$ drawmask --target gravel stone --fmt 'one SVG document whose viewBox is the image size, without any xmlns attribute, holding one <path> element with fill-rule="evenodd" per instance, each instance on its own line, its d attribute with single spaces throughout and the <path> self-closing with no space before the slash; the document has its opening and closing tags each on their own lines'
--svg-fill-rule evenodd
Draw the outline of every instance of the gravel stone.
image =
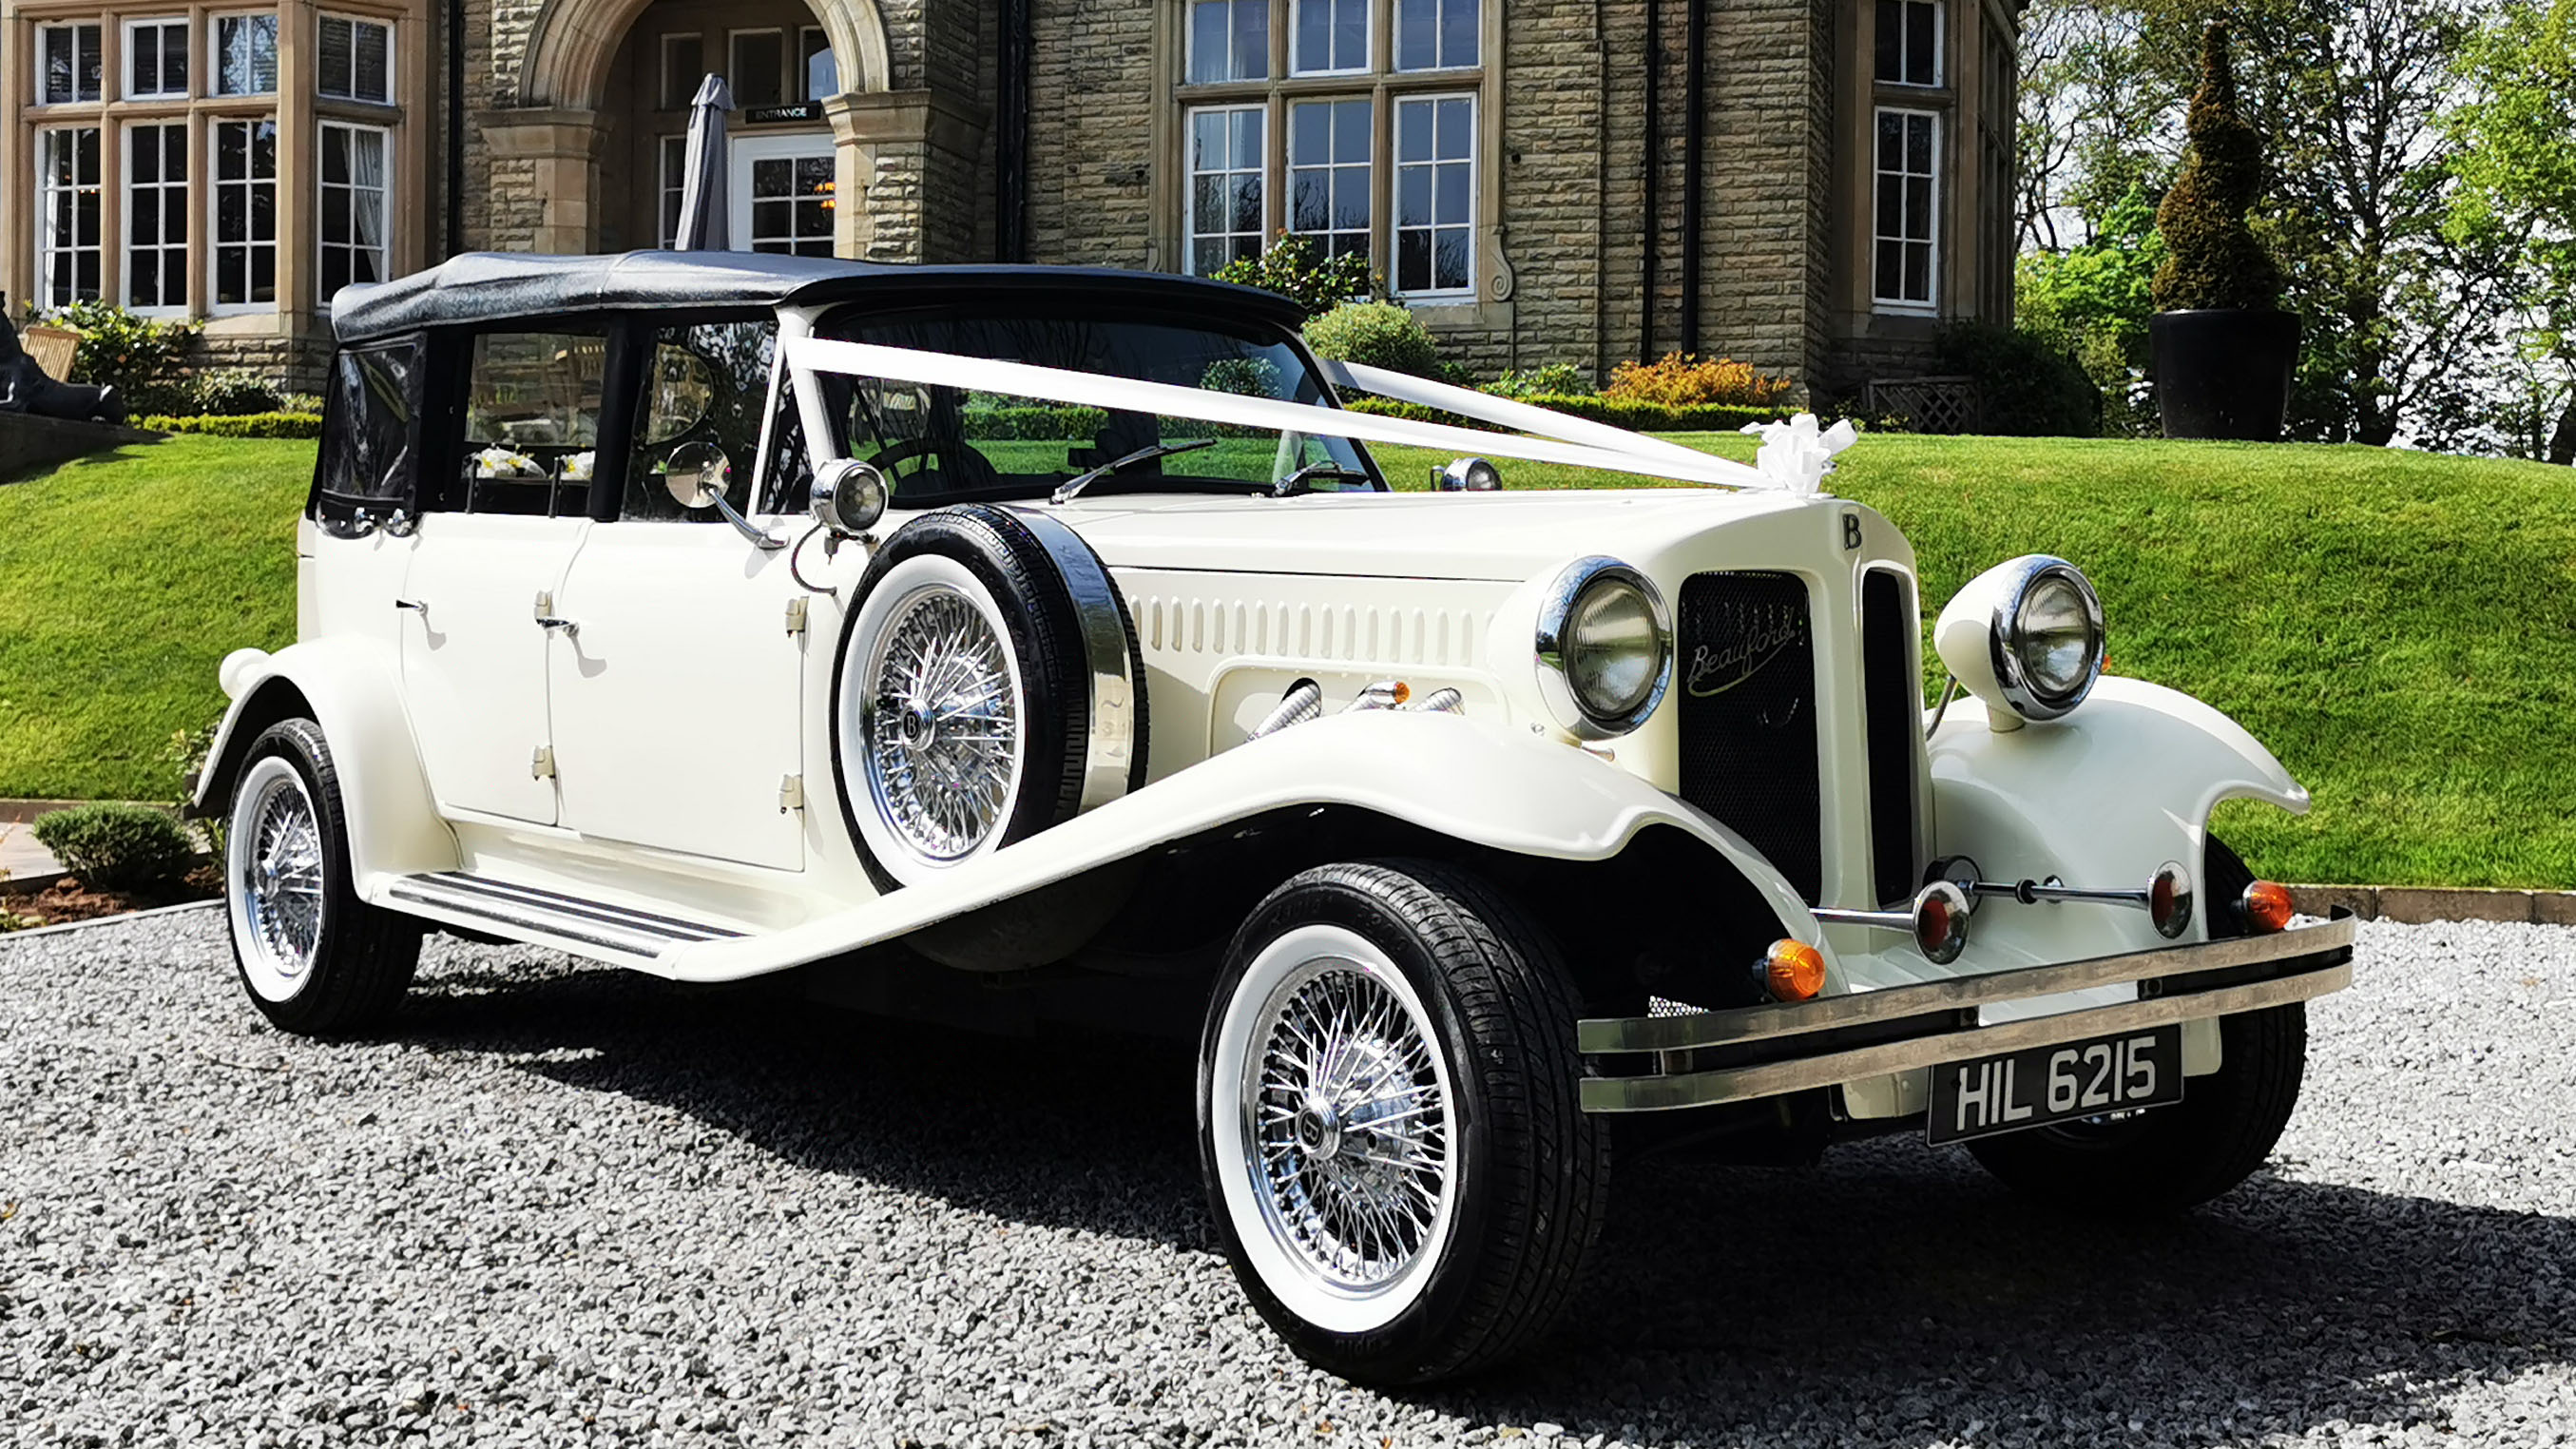
<svg viewBox="0 0 2576 1449">
<path fill-rule="evenodd" d="M 381 1042 L 320 1045 L 271 1031 L 242 1000 L 211 908 L 0 942 L 0 1445 L 1149 1445 L 1534 1443 L 1755 1445 L 2576 1445 L 2576 929 L 2495 923 L 2365 926 L 2357 989 L 2316 1004 L 2308 1092 L 2270 1172 L 2196 1217 L 2146 1228 L 2093 1228 L 2024 1207 L 1955 1152 L 1893 1137 L 1840 1149 L 1810 1172 L 1647 1162 L 1624 1166 L 1608 1238 L 1566 1327 L 1526 1361 L 1483 1381 L 1394 1396 L 1307 1370 L 1267 1335 L 1215 1251 L 1196 1176 L 1185 1045 L 974 1038 L 806 1006 L 778 988 L 691 990 L 529 949 L 433 941 L 397 1034 Z"/>
</svg>

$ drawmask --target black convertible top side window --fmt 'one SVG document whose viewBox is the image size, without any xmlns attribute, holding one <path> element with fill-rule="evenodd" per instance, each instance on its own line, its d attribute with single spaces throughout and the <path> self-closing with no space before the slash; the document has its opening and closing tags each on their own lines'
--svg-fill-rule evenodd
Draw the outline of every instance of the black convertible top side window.
<svg viewBox="0 0 2576 1449">
<path fill-rule="evenodd" d="M 336 536 L 352 536 L 378 526 L 406 524 L 417 516 L 423 377 L 421 337 L 415 335 L 369 346 L 345 348 L 334 355 L 325 418 L 308 514 Z"/>
</svg>

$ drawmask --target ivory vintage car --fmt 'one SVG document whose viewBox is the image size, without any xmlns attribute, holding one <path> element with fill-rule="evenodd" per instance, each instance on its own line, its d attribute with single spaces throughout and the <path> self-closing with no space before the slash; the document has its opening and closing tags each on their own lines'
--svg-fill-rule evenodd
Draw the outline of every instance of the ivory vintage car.
<svg viewBox="0 0 2576 1449">
<path fill-rule="evenodd" d="M 2352 922 L 2305 924 L 2205 831 L 2214 804 L 2238 796 L 2302 811 L 2307 796 L 2257 742 L 2209 707 L 2142 681 L 2101 675 L 2105 620 L 2083 573 L 2053 557 L 2005 561 L 1948 601 L 1933 642 L 1953 685 L 1926 711 L 1914 553 L 1884 517 L 1815 488 L 1834 441 L 1784 427 L 1757 469 L 1477 394 L 1314 359 L 1281 298 L 1174 276 L 645 252 L 624 257 L 465 256 L 409 279 L 341 292 L 325 437 L 298 548 L 299 643 L 225 660 L 230 709 L 196 799 L 224 821 L 232 940 L 252 1004 L 286 1030 L 340 1035 L 381 1024 L 408 986 L 425 928 L 530 942 L 692 983 L 801 969 L 847 998 L 995 1012 L 1040 993 L 1201 1022 L 1197 1103 L 1207 1200 L 1244 1291 L 1299 1353 L 1355 1378 L 1412 1382 L 1470 1370 L 1524 1346 L 1561 1306 L 1601 1219 L 1611 1153 L 1689 1141 L 1772 1160 L 1886 1130 L 1960 1143 L 2013 1186 L 2104 1216 L 2184 1207 L 2229 1189 L 2262 1161 L 2294 1106 L 2305 1049 L 2303 1001 L 2349 981 Z M 1683 486 L 1505 492 L 1494 457 L 1597 467 Z M 1367 442 L 1457 455 L 1430 490 L 1393 492 Z M 1477 418 L 1489 432 L 1343 410 L 1349 385 Z"/>
</svg>

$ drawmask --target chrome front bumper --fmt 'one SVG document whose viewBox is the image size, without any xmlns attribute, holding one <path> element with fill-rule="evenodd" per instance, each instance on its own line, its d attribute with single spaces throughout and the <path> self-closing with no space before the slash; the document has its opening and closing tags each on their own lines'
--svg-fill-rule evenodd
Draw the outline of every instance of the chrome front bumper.
<svg viewBox="0 0 2576 1449">
<path fill-rule="evenodd" d="M 1586 1019 L 1578 1023 L 1578 1045 L 1598 1073 L 1581 1082 L 1581 1106 L 1592 1113 L 1657 1111 L 1758 1099 L 2021 1049 L 2266 1008 L 2330 993 L 2349 985 L 2357 919 L 2338 907 L 2332 920 L 2267 936 L 2236 938 L 1930 982 L 1788 1004 L 1658 1017 Z M 2130 981 L 2139 984 L 2138 1000 L 1988 1026 L 1979 1026 L 1979 1007 Z"/>
</svg>

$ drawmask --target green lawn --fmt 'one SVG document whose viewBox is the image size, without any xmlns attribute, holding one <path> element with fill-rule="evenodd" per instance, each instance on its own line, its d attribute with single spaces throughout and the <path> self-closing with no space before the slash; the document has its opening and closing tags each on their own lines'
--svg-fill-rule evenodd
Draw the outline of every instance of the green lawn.
<svg viewBox="0 0 2576 1449">
<path fill-rule="evenodd" d="M 2576 887 L 2576 817 L 2558 795 L 2562 769 L 2576 776 L 2576 472 L 2365 449 L 1880 436 L 1846 454 L 1834 489 L 1882 509 L 1912 537 L 1923 565 L 1927 617 L 1972 573 L 2020 552 L 2057 552 L 2083 565 L 2105 595 L 2113 670 L 2195 693 L 2246 722 L 2314 792 L 2316 809 L 2302 820 L 2243 803 L 2223 808 L 2220 827 L 2263 873 L 2299 880 Z M 292 635 L 291 528 L 310 470 L 311 444 L 175 439 L 0 490 L 0 794 L 163 798 L 173 788 L 159 757 L 171 731 L 208 720 L 220 706 L 213 666 L 231 647 L 282 644 Z M 1504 460 L 1513 489 L 1615 480 Z M 1390 477 L 1419 488 L 1433 456 L 1382 448 Z M 1685 434 L 1683 441 L 1749 460 L 1749 438 Z"/>
<path fill-rule="evenodd" d="M 69 464 L 48 475 L 0 487 L 0 797 L 174 799 L 178 781 L 163 756 L 173 732 L 212 722 L 224 704 L 214 672 L 223 654 L 241 646 L 283 647 L 294 635 L 293 528 L 312 474 L 312 442 L 227 440 L 184 436 Z"/>
</svg>

